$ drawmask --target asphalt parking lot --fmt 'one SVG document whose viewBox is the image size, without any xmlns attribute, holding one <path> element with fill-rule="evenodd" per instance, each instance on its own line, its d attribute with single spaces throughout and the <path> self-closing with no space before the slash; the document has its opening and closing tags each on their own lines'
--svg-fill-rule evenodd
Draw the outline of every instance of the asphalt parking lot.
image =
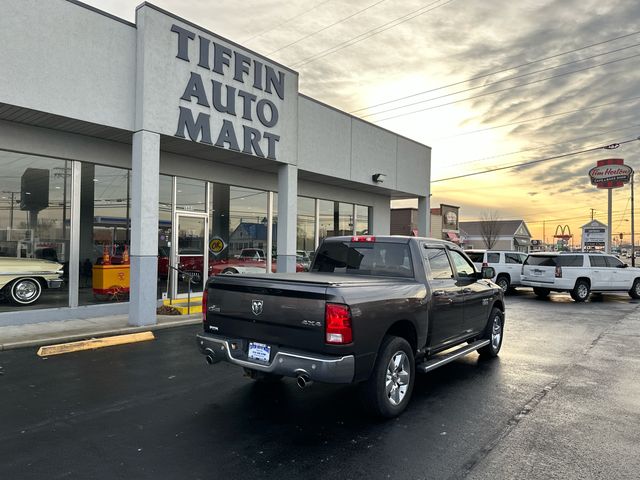
<svg viewBox="0 0 640 480">
<path fill-rule="evenodd" d="M 382 421 L 363 415 L 352 386 L 315 385 L 300 391 L 291 378 L 272 386 L 259 385 L 242 376 L 239 369 L 225 364 L 209 366 L 197 351 L 194 338 L 199 326 L 158 331 L 156 341 L 39 359 L 32 348 L 0 352 L 0 478 L 23 479 L 58 478 L 235 478 L 401 478 L 636 478 L 640 463 L 640 436 L 635 430 L 640 421 L 639 358 L 640 318 L 636 311 L 640 304 L 625 295 L 594 296 L 587 304 L 576 304 L 565 294 L 539 300 L 525 289 L 507 297 L 505 342 L 499 359 L 482 361 L 474 354 L 418 378 L 410 407 L 399 419 Z"/>
</svg>

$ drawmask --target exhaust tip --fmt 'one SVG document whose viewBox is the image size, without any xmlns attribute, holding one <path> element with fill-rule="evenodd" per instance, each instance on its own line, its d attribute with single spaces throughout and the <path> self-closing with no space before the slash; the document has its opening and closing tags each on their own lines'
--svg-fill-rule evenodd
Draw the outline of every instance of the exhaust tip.
<svg viewBox="0 0 640 480">
<path fill-rule="evenodd" d="M 207 348 L 206 350 L 205 348 L 206 357 L 206 361 L 209 365 L 213 365 L 219 361 L 216 357 L 214 352 L 211 348 Z"/>
<path fill-rule="evenodd" d="M 303 389 L 309 386 L 313 383 L 309 376 L 305 374 L 301 374 L 303 375 L 298 375 L 297 380 L 297 384 L 299 388 Z"/>
</svg>

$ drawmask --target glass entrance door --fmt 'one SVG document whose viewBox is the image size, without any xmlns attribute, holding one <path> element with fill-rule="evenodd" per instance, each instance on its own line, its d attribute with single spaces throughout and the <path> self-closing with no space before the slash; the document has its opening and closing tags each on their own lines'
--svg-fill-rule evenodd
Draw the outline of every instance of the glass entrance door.
<svg viewBox="0 0 640 480">
<path fill-rule="evenodd" d="M 202 293 L 203 285 L 208 275 L 206 267 L 208 263 L 208 253 L 206 249 L 208 233 L 208 219 L 206 215 L 176 213 L 175 237 L 173 242 L 175 263 L 180 271 L 173 271 L 173 297 L 183 296 L 187 294 L 190 287 L 192 293 Z M 191 285 L 189 285 L 189 277 L 192 277 Z"/>
</svg>

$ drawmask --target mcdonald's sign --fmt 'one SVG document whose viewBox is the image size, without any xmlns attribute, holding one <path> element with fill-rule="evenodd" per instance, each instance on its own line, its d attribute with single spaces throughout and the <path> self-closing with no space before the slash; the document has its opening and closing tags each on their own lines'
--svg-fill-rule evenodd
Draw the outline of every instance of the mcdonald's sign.
<svg viewBox="0 0 640 480">
<path fill-rule="evenodd" d="M 570 228 L 567 224 L 563 226 L 559 224 L 556 228 L 554 236 L 554 238 L 556 238 L 564 240 L 568 240 L 572 238 L 572 234 L 571 233 Z"/>
</svg>

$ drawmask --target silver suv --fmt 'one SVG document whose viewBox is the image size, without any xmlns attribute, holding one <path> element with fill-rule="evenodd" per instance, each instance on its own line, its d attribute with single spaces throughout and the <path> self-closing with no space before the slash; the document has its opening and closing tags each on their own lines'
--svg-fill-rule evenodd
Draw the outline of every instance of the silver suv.
<svg viewBox="0 0 640 480">
<path fill-rule="evenodd" d="M 493 280 L 505 292 L 514 287 L 521 285 L 521 267 L 527 257 L 526 253 L 514 251 L 488 250 L 481 250 L 471 249 L 465 251 L 476 267 L 479 272 L 483 267 L 490 266 L 494 268 L 496 274 Z"/>
<path fill-rule="evenodd" d="M 591 292 L 610 292 L 619 291 L 626 292 L 634 299 L 640 299 L 640 268 L 631 267 L 614 256 L 595 252 L 585 253 L 572 252 L 559 254 L 560 253 L 535 253 L 528 256 L 522 268 L 522 285 L 533 287 L 534 293 L 540 297 L 547 297 L 551 291 L 564 292 L 569 292 L 576 302 L 583 302 L 587 300 Z"/>
</svg>

